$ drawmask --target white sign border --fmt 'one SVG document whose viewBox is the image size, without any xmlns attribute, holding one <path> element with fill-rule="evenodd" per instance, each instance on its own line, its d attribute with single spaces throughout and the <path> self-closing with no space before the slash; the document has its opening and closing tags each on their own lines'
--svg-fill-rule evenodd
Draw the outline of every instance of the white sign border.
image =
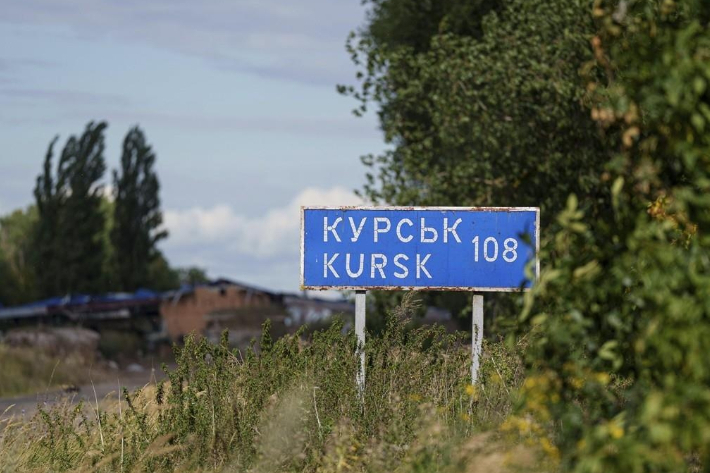
<svg viewBox="0 0 710 473">
<path fill-rule="evenodd" d="M 300 239 L 300 290 L 315 290 L 319 291 L 330 290 L 362 291 L 369 290 L 396 291 L 444 291 L 467 292 L 528 292 L 531 288 L 464 287 L 458 286 L 453 287 L 443 286 L 304 286 L 305 254 L 305 227 L 304 214 L 306 210 L 364 210 L 399 211 L 403 210 L 424 211 L 468 211 L 491 212 L 528 212 L 532 211 L 536 213 L 535 226 L 535 280 L 539 279 L 540 267 L 539 253 L 540 249 L 540 207 L 480 207 L 422 206 L 300 206 L 300 222 L 301 226 Z"/>
</svg>

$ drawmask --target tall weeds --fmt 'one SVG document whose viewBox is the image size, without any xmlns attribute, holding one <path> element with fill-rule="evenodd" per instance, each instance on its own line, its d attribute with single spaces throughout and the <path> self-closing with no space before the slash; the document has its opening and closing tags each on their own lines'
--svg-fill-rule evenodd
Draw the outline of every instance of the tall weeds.
<svg viewBox="0 0 710 473">
<path fill-rule="evenodd" d="M 513 392 L 523 376 L 516 354 L 499 343 L 487 344 L 481 386 L 470 387 L 470 348 L 462 335 L 449 335 L 440 327 L 405 328 L 414 307 L 409 297 L 388 318 L 383 336 L 369 339 L 366 348 L 366 390 L 360 399 L 354 379 L 359 360 L 356 355 L 356 337 L 338 322 L 304 341 L 299 333 L 272 342 L 267 322 L 258 348 L 255 344 L 243 353 L 228 348 L 226 333 L 219 344 L 211 344 L 203 338 L 187 338 L 183 347 L 175 349 L 177 366 L 163 383 L 133 393 L 123 392 L 120 406 L 106 405 L 91 409 L 67 405 L 42 412 L 28 423 L 7 425 L 0 441 L 0 463 L 12 463 L 16 471 L 343 471 L 382 471 L 406 468 L 413 472 L 437 462 L 459 472 L 462 464 L 454 445 L 467 445 L 465 439 L 500 422 L 511 408 Z M 21 452 L 15 447 L 20 443 L 26 446 Z"/>
</svg>

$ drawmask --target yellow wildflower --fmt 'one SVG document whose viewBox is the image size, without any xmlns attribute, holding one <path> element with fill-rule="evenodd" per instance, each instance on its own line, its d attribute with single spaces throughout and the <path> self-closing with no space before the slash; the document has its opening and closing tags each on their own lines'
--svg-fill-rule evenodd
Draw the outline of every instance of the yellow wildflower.
<svg viewBox="0 0 710 473">
<path fill-rule="evenodd" d="M 614 439 L 618 439 L 622 437 L 624 435 L 624 431 L 622 426 L 615 422 L 611 422 L 608 427 L 608 431 L 610 436 Z"/>
<path fill-rule="evenodd" d="M 551 441 L 548 438 L 544 437 L 540 439 L 540 443 L 543 450 L 548 456 L 554 460 L 559 460 L 560 456 L 560 453 L 557 447 L 553 445 Z"/>
</svg>

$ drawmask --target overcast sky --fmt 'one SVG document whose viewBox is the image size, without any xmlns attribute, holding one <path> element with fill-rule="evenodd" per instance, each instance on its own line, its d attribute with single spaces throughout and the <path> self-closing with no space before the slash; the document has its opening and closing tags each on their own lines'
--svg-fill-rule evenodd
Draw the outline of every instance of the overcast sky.
<svg viewBox="0 0 710 473">
<path fill-rule="evenodd" d="M 108 120 L 106 157 L 109 168 L 117 167 L 123 135 L 136 123 L 143 128 L 156 153 L 166 225 L 172 235 L 161 246 L 173 266 L 199 265 L 211 275 L 229 277 L 275 290 L 298 290 L 299 210 L 300 204 L 335 205 L 359 203 L 352 191 L 363 184 L 365 171 L 358 157 L 385 148 L 374 117 L 356 118 L 350 112 L 356 102 L 335 92 L 335 84 L 354 82 L 355 68 L 343 46 L 349 32 L 362 24 L 365 12 L 359 0 L 0 0 L 0 214 L 31 204 L 34 181 L 41 168 L 48 143 L 58 133 L 62 146 L 68 135 L 80 133 L 89 120 Z"/>
</svg>

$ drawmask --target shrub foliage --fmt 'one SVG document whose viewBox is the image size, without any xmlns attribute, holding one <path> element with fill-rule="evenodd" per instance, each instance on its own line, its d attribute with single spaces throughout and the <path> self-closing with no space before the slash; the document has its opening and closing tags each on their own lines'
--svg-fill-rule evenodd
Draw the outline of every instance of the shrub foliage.
<svg viewBox="0 0 710 473">
<path fill-rule="evenodd" d="M 588 66 L 601 74 L 601 81 L 590 78 L 587 88 L 592 113 L 601 128 L 617 138 L 608 145 L 616 151 L 603 176 L 614 218 L 590 218 L 572 195 L 558 220 L 563 229 L 548 241 L 546 256 L 551 262 L 529 299 L 521 318 L 536 335 L 528 356 L 531 375 L 525 385 L 526 408 L 560 449 L 564 471 L 697 471 L 710 465 L 710 370 L 706 361 L 710 343 L 710 175 L 710 136 L 705 129 L 710 115 L 707 82 L 710 78 L 710 3 L 699 1 L 597 1 L 593 12 L 600 28 L 592 43 L 596 60 Z"/>
</svg>

